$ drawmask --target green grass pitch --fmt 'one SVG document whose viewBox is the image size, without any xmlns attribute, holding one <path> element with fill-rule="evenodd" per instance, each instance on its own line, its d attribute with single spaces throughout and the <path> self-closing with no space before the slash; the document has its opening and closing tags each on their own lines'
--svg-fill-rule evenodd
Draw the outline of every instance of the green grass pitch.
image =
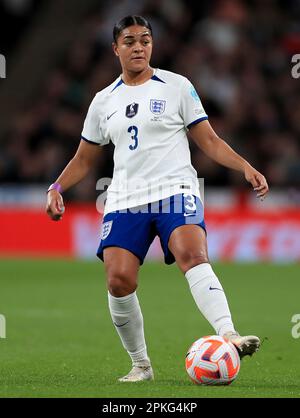
<svg viewBox="0 0 300 418">
<path fill-rule="evenodd" d="M 122 347 L 111 321 L 107 305 L 107 296 L 102 263 L 58 260 L 0 260 L 0 313 L 6 316 L 6 339 L 0 339 L 0 397 L 99 397 L 103 398 L 134 397 L 183 397 L 192 398 L 215 397 L 300 397 L 300 340 L 292 337 L 292 316 L 300 312 L 300 288 L 299 265 L 243 264 L 215 264 L 214 268 L 225 289 L 237 329 L 244 334 L 253 333 L 266 338 L 259 353 L 243 360 L 238 378 L 229 387 L 202 387 L 194 385 L 187 376 L 184 365 L 186 351 L 194 340 L 214 332 L 197 310 L 184 277 L 175 266 L 167 266 L 157 263 L 147 263 L 141 268 L 138 293 L 143 311 L 148 349 L 154 367 L 155 381 L 130 384 L 116 382 L 117 378 L 127 373 L 130 368 L 129 358 Z"/>
</svg>

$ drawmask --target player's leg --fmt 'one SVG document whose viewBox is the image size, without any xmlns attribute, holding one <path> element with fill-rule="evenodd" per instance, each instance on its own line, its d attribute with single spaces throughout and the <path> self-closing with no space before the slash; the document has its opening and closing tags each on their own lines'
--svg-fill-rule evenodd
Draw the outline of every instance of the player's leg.
<svg viewBox="0 0 300 418">
<path fill-rule="evenodd" d="M 223 335 L 228 332 L 235 332 L 226 297 L 223 289 L 209 262 L 207 250 L 205 231 L 197 225 L 183 225 L 173 230 L 170 236 L 169 243 L 169 248 L 174 256 L 177 264 L 180 269 L 185 275 L 188 281 L 193 296 L 198 307 L 205 317 L 213 327 L 218 335 Z"/>
<path fill-rule="evenodd" d="M 98 257 L 104 261 L 107 280 L 109 308 L 114 325 L 124 346 L 132 360 L 134 372 L 120 380 L 125 381 L 136 381 L 150 379 L 153 377 L 152 371 L 147 351 L 144 335 L 143 318 L 136 292 L 138 280 L 138 274 L 139 268 L 143 261 L 154 237 L 151 227 L 151 217 L 146 213 L 138 212 L 132 210 L 118 211 L 106 214 L 103 220 L 100 244 L 97 253 Z"/>
<path fill-rule="evenodd" d="M 175 258 L 177 264 L 188 280 L 191 292 L 199 309 L 215 330 L 217 334 L 228 338 L 235 344 L 239 351 L 241 357 L 248 354 L 252 354 L 259 348 L 260 342 L 258 337 L 252 336 L 241 337 L 235 330 L 227 300 L 222 285 L 211 267 L 208 256 L 206 235 L 204 230 L 197 225 L 183 225 L 173 230 L 170 236 L 169 243 L 169 248 Z"/>
<path fill-rule="evenodd" d="M 124 381 L 133 382 L 153 379 L 153 373 L 147 351 L 144 335 L 143 318 L 136 291 L 138 283 L 138 272 L 140 265 L 140 260 L 132 253 L 126 249 L 115 247 L 108 247 L 104 249 L 104 261 L 107 280 L 109 308 L 113 323 L 121 339 L 123 346 L 127 351 L 132 361 L 133 367 L 130 373 L 119 380 Z"/>
</svg>

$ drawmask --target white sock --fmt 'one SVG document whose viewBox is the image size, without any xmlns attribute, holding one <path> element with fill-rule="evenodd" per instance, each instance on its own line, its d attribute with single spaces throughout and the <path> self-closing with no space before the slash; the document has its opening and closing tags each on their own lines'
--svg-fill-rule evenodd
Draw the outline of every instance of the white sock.
<svg viewBox="0 0 300 418">
<path fill-rule="evenodd" d="M 108 298 L 110 313 L 114 324 L 124 346 L 131 358 L 134 365 L 139 366 L 148 365 L 150 361 L 147 355 L 147 350 L 144 335 L 143 322 L 143 318 L 136 292 L 123 297 L 114 297 L 108 291 Z"/>
<path fill-rule="evenodd" d="M 185 275 L 189 283 L 190 289 L 196 303 L 199 309 L 203 315 L 209 322 L 215 330 L 217 335 L 221 335 L 221 336 L 230 331 L 235 332 L 231 317 L 231 315 L 225 294 L 219 281 L 212 269 L 211 265 L 207 263 L 203 263 L 196 266 L 187 271 Z"/>
</svg>

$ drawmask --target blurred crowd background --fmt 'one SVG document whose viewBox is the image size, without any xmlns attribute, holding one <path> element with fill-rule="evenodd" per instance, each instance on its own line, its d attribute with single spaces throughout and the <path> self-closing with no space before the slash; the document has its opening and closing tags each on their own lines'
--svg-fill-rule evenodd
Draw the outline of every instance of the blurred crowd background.
<svg viewBox="0 0 300 418">
<path fill-rule="evenodd" d="M 75 28 L 66 40 L 62 38 L 59 50 L 46 52 L 54 57 L 45 68 L 39 54 L 31 60 L 27 75 L 35 73 L 35 81 L 24 73 L 22 82 L 24 87 L 32 83 L 31 93 L 21 100 L 10 117 L 3 117 L 7 100 L 1 100 L 1 90 L 13 71 L 10 65 L 18 66 L 18 61 L 25 53 L 29 30 L 32 39 L 40 38 L 46 51 L 50 39 L 41 39 L 38 24 L 51 2 L 47 0 L 0 0 L 1 50 L 7 61 L 7 79 L 0 80 L 1 129 L 0 134 L 0 180 L 2 184 L 23 184 L 52 183 L 76 151 L 87 109 L 94 95 L 113 81 L 121 72 L 118 61 L 112 52 L 112 30 L 116 21 L 129 14 L 139 14 L 147 17 L 153 26 L 154 46 L 152 66 L 176 72 L 188 77 L 196 87 L 215 131 L 265 175 L 272 187 L 300 187 L 300 79 L 293 79 L 291 73 L 291 57 L 300 51 L 300 0 L 204 0 L 198 1 L 184 0 L 109 0 L 85 2 L 86 6 Z M 214 186 L 247 187 L 241 175 L 221 167 L 207 158 L 191 143 L 193 163 L 200 177 L 204 177 L 206 185 Z M 103 147 L 103 156 L 97 167 L 84 181 L 71 191 L 69 197 L 81 201 L 94 200 L 96 195 L 95 184 L 98 178 L 112 175 L 113 144 Z M 52 37 L 59 36 L 63 18 L 57 15 Z M 22 84 L 14 89 L 10 88 L 9 97 L 20 99 Z"/>
</svg>

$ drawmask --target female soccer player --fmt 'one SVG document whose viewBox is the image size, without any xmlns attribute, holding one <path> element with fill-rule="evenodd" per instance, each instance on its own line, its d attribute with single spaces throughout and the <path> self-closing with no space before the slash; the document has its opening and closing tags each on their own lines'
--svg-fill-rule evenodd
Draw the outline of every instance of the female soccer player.
<svg viewBox="0 0 300 418">
<path fill-rule="evenodd" d="M 141 16 L 127 16 L 114 26 L 113 51 L 120 61 L 123 73 L 112 84 L 96 94 L 89 108 L 84 124 L 81 141 L 76 153 L 56 181 L 48 189 L 47 212 L 53 220 L 60 220 L 64 211 L 62 193 L 84 178 L 100 155 L 102 146 L 112 141 L 115 146 L 113 179 L 108 191 L 103 220 L 101 240 L 97 255 L 104 261 L 107 280 L 109 307 L 112 319 L 120 338 L 132 361 L 132 370 L 119 380 L 123 382 L 134 382 L 153 379 L 153 372 L 145 343 L 142 314 L 136 293 L 139 268 L 155 236 L 159 236 L 167 265 L 175 262 L 187 279 L 194 299 L 199 309 L 215 330 L 216 334 L 226 337 L 235 345 L 241 357 L 252 354 L 259 349 L 260 341 L 256 336 L 240 336 L 234 327 L 224 291 L 209 262 L 203 213 L 196 173 L 191 164 L 187 135 L 187 130 L 202 151 L 219 164 L 240 171 L 251 184 L 259 197 L 263 199 L 268 191 L 266 179 L 217 135 L 212 128 L 196 91 L 188 79 L 172 72 L 152 68 L 150 64 L 153 42 L 151 24 Z"/>
</svg>

